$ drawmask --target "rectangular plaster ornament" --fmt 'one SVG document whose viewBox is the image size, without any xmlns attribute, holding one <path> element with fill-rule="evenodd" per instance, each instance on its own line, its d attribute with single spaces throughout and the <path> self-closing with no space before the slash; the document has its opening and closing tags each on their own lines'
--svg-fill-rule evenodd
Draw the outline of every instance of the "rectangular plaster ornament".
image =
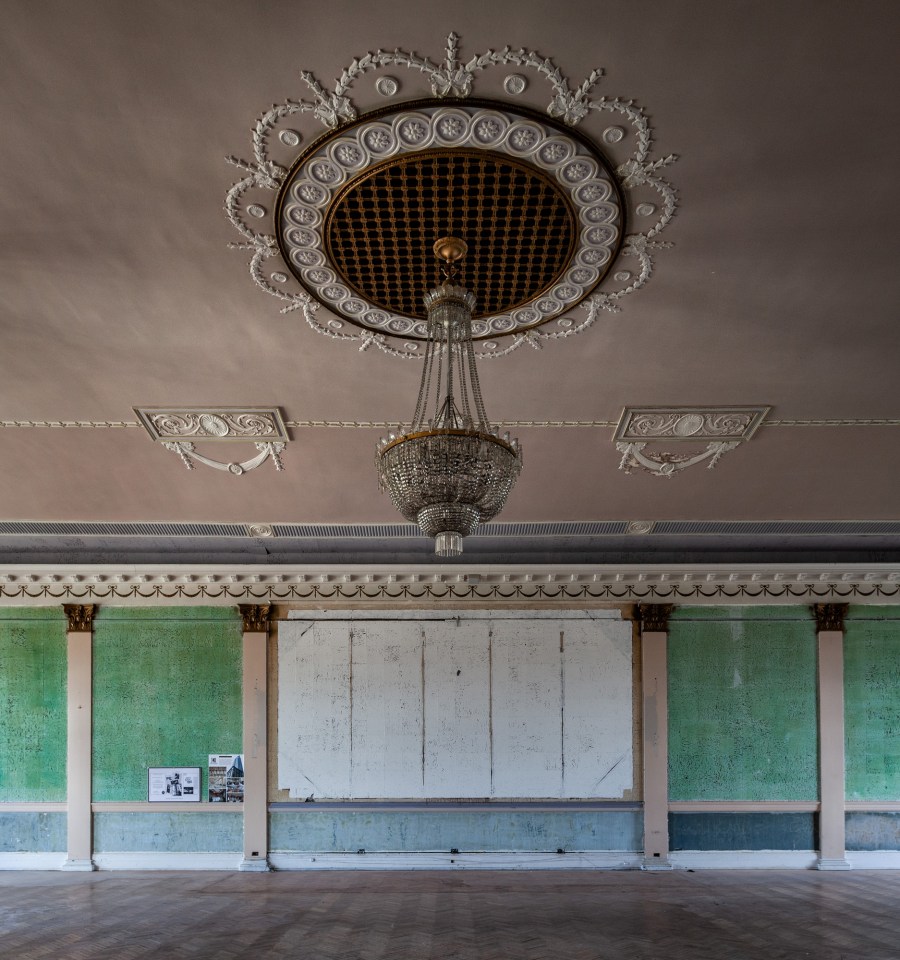
<svg viewBox="0 0 900 960">
<path fill-rule="evenodd" d="M 674 407 L 625 407 L 617 427 L 614 442 L 637 442 L 655 440 L 664 440 L 668 442 L 727 441 L 741 441 L 749 439 L 761 424 L 772 407 L 764 406 L 703 407 L 678 406 Z"/>
<path fill-rule="evenodd" d="M 279 408 L 275 407 L 210 407 L 164 408 L 132 408 L 153 440 L 160 442 L 176 442 L 189 440 L 261 442 L 289 442 L 289 437 Z"/>
</svg>

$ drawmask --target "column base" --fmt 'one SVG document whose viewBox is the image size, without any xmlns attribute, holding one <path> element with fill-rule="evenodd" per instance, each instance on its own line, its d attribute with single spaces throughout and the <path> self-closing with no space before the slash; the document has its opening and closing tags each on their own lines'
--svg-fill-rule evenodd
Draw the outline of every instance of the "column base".
<svg viewBox="0 0 900 960">
<path fill-rule="evenodd" d="M 822 871 L 843 871 L 852 870 L 853 868 L 849 861 L 845 858 L 837 858 L 833 859 L 825 858 L 820 858 L 817 862 L 816 869 Z"/>
<path fill-rule="evenodd" d="M 672 871 L 674 867 L 667 857 L 644 857 L 641 862 L 640 869 L 644 871 Z"/>
<path fill-rule="evenodd" d="M 64 871 L 81 872 L 92 872 L 97 870 L 96 864 L 90 859 L 68 859 L 63 862 L 60 869 Z"/>
<path fill-rule="evenodd" d="M 270 872 L 272 868 L 269 863 L 267 858 L 246 858 L 241 861 L 238 869 L 242 872 Z"/>
</svg>

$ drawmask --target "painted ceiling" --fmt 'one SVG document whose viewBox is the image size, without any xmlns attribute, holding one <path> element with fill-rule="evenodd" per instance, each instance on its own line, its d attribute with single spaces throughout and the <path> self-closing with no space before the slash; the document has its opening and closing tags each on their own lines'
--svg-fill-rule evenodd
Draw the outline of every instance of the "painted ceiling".
<svg viewBox="0 0 900 960">
<path fill-rule="evenodd" d="M 190 531 L 192 556 L 428 560 L 429 544 L 412 539 L 376 482 L 372 453 L 384 426 L 410 420 L 420 366 L 364 341 L 322 335 L 303 313 L 259 292 L 223 206 L 228 189 L 246 173 L 225 161 L 229 156 L 252 160 L 254 124 L 275 104 L 317 100 L 303 70 L 329 95 L 345 70 L 369 52 L 401 49 L 442 67 L 450 33 L 458 36 L 458 66 L 488 52 L 527 50 L 553 62 L 544 72 L 510 61 L 475 71 L 471 96 L 536 112 L 590 139 L 622 179 L 634 132 L 625 116 L 549 117 L 558 90 L 546 75 L 557 68 L 571 94 L 599 68 L 586 99 L 634 101 L 650 123 L 649 161 L 677 158 L 656 170 L 677 192 L 677 206 L 654 254 L 651 280 L 573 336 L 523 341 L 520 349 L 479 363 L 488 414 L 516 432 L 525 447 L 525 469 L 499 521 L 509 525 L 467 555 L 502 560 L 539 554 L 557 561 L 701 556 L 717 546 L 752 556 L 896 560 L 900 555 L 900 404 L 896 248 L 898 7 L 890 2 L 730 3 L 696 0 L 455 3 L 362 2 L 30 2 L 5 0 L 0 45 L 0 231 L 0 561 L 105 558 L 142 554 L 177 557 Z M 637 464 L 625 471 L 616 431 L 625 408 L 768 408 L 757 429 L 710 465 L 708 459 L 662 477 Z M 280 471 L 271 457 L 240 474 L 185 460 L 152 437 L 133 409 L 277 409 L 287 426 Z M 356 115 L 433 95 L 432 75 L 396 61 L 360 73 L 346 97 Z M 329 125 L 309 113 L 282 127 L 299 135 L 272 141 L 286 167 Z M 637 192 L 628 201 L 626 232 L 645 233 L 666 202 Z M 248 462 L 255 444 L 218 444 L 212 437 L 195 448 L 210 460 Z M 639 258 L 620 255 L 597 290 L 610 292 L 640 273 Z M 703 453 L 707 440 L 690 445 L 691 421 L 681 421 L 682 436 L 648 445 L 646 452 Z M 314 312 L 325 333 L 352 330 L 339 308 Z M 277 252 L 265 268 L 287 276 L 287 294 L 303 293 Z M 584 303 L 565 314 L 577 327 L 588 315 Z"/>
</svg>

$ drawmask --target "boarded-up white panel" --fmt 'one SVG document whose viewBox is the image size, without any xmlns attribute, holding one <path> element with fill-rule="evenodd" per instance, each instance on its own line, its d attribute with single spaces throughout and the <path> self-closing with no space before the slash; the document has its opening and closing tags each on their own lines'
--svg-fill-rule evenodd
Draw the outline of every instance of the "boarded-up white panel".
<svg viewBox="0 0 900 960">
<path fill-rule="evenodd" d="M 423 772 L 423 650 L 422 627 L 414 621 L 365 621 L 352 624 L 352 717 L 351 786 L 352 796 L 362 798 L 424 797 Z"/>
<path fill-rule="evenodd" d="M 350 625 L 340 622 L 283 621 L 279 623 L 278 638 L 279 671 L 278 678 L 278 781 L 280 789 L 289 789 L 292 797 L 345 798 L 350 795 Z"/>
<path fill-rule="evenodd" d="M 493 738 L 493 796 L 498 797 L 560 797 L 562 789 L 561 749 L 562 742 L 560 626 L 558 622 L 546 620 L 496 622 L 492 624 L 492 716 Z"/>
<path fill-rule="evenodd" d="M 587 797 L 622 798 L 624 791 L 633 788 L 632 730 L 632 654 L 631 623 L 612 620 L 583 621 L 572 620 L 559 623 L 564 632 L 563 663 L 564 735 L 563 739 L 564 795 L 572 798 Z"/>
<path fill-rule="evenodd" d="M 490 725 L 489 622 L 474 620 L 425 622 L 425 794 L 430 797 L 489 797 L 491 792 Z"/>
</svg>

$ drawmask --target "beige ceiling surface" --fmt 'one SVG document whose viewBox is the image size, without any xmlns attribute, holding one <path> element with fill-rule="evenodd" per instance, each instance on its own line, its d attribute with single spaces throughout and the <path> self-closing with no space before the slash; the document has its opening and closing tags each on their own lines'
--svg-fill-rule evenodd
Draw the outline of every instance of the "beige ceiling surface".
<svg viewBox="0 0 900 960">
<path fill-rule="evenodd" d="M 896 480 L 900 465 L 897 231 L 897 6 L 891 3 L 562 2 L 359 3 L 5 2 L 0 40 L 0 421 L 134 421 L 133 406 L 278 405 L 288 420 L 395 421 L 411 416 L 419 365 L 325 339 L 254 287 L 221 206 L 236 173 L 223 157 L 248 155 L 251 123 L 272 103 L 307 95 L 299 70 L 310 70 L 328 87 L 355 55 L 400 46 L 439 60 L 449 31 L 460 34 L 462 59 L 491 48 L 526 46 L 552 58 L 574 85 L 597 66 L 606 72 L 597 92 L 637 100 L 652 118 L 656 155 L 679 154 L 667 174 L 679 191 L 679 208 L 649 284 L 578 337 L 480 364 L 488 410 L 494 420 L 616 421 L 624 405 L 773 405 L 773 420 L 894 420 L 896 425 L 766 426 L 711 471 L 700 464 L 669 480 L 620 472 L 611 427 L 521 429 L 526 468 L 501 520 L 634 519 L 898 518 Z M 295 428 L 279 474 L 269 463 L 242 477 L 184 466 L 140 429 L 9 427 L 0 429 L 0 519 L 392 522 L 399 519 L 376 488 L 372 458 L 376 431 L 349 428 Z M 361 111 L 381 104 L 369 79 L 353 98 Z M 523 102 L 545 108 L 547 91 L 533 81 Z"/>
</svg>

